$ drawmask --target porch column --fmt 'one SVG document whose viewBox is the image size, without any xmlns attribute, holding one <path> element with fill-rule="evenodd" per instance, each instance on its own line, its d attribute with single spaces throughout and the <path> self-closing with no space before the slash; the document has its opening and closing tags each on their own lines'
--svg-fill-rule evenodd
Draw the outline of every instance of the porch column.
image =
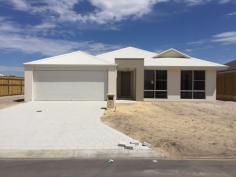
<svg viewBox="0 0 236 177">
<path fill-rule="evenodd" d="M 117 88 L 116 90 L 117 86 L 117 71 L 115 67 L 111 67 L 113 68 L 109 68 L 108 73 L 108 93 L 110 94 L 114 94 L 115 96 L 115 100 L 117 96 L 117 90 L 116 92 Z"/>
<path fill-rule="evenodd" d="M 167 83 L 168 93 L 167 91 L 168 96 L 168 100 L 179 100 L 180 98 L 180 84 L 181 80 L 180 78 L 181 74 L 180 70 L 168 70 L 167 73 Z"/>
<path fill-rule="evenodd" d="M 206 100 L 211 101 L 215 101 L 216 99 L 216 71 L 214 70 L 206 70 L 205 74 L 206 73 L 205 83 L 206 83 L 205 89 L 206 93 Z"/>
<path fill-rule="evenodd" d="M 24 75 L 24 98 L 26 102 L 33 101 L 33 71 L 31 67 L 25 66 Z"/>
</svg>

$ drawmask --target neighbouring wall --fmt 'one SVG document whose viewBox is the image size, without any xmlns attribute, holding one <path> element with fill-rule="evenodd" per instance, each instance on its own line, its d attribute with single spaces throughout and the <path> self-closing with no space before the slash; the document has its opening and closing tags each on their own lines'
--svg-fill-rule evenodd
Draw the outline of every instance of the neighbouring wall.
<svg viewBox="0 0 236 177">
<path fill-rule="evenodd" d="M 222 71 L 217 73 L 217 99 L 220 100 L 227 100 L 236 101 L 236 70 L 232 70 L 228 71 Z"/>
</svg>

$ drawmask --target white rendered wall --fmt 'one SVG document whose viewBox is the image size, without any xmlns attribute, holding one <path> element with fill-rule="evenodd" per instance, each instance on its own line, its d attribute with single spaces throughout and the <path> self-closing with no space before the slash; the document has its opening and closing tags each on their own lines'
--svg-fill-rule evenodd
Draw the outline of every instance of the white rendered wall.
<svg viewBox="0 0 236 177">
<path fill-rule="evenodd" d="M 25 101 L 28 102 L 33 100 L 33 73 L 32 69 L 25 67 L 24 76 L 24 93 Z"/>
<path fill-rule="evenodd" d="M 25 69 L 25 101 L 33 101 L 34 99 L 35 86 L 34 79 L 34 71 L 79 71 L 90 71 L 88 70 L 95 71 L 105 71 L 109 74 L 105 75 L 107 76 L 106 81 L 107 85 L 106 86 L 107 89 L 106 92 L 112 93 L 116 94 L 116 67 L 114 66 L 69 66 L 49 66 L 51 65 L 45 66 L 27 66 L 26 64 Z M 108 88 L 109 86 L 109 90 Z"/>
<path fill-rule="evenodd" d="M 178 100 L 186 100 L 180 98 L 181 80 L 181 70 L 168 70 L 167 74 L 168 79 L 167 83 L 168 93 L 168 100 Z M 206 85 L 205 89 L 206 93 L 206 101 L 215 101 L 216 99 L 216 71 L 214 70 L 206 70 L 205 72 L 206 76 L 205 81 Z M 196 99 L 193 99 L 193 101 L 196 101 Z M 188 99 L 187 101 L 189 101 Z"/>
<path fill-rule="evenodd" d="M 59 71 L 34 71 L 34 100 L 43 101 L 72 101 L 70 100 L 78 101 L 76 100 L 83 101 L 101 101 L 106 99 L 107 89 L 107 71 L 83 71 L 79 70 L 75 71 L 65 71 L 61 70 Z"/>
<path fill-rule="evenodd" d="M 215 101 L 216 99 L 216 70 L 205 70 L 206 77 L 205 80 L 206 85 L 205 86 L 206 99 L 182 99 L 180 98 L 181 86 L 181 70 L 180 70 L 174 69 L 176 70 L 167 70 L 167 84 L 168 98 L 166 99 L 157 99 L 158 102 L 158 100 L 165 101 L 206 101 Z M 147 100 L 154 100 L 152 99 L 144 99 Z M 190 68 L 189 70 L 191 70 Z M 193 70 L 195 70 L 194 68 Z"/>
<path fill-rule="evenodd" d="M 180 88 L 181 78 L 180 80 L 181 75 L 181 71 L 179 70 L 168 70 L 167 73 L 167 86 L 168 100 L 180 100 Z"/>
<path fill-rule="evenodd" d="M 110 94 L 114 94 L 115 96 L 116 99 L 117 89 L 117 84 L 116 86 L 117 80 L 117 72 L 116 68 L 110 68 L 108 72 L 108 93 Z"/>
<path fill-rule="evenodd" d="M 216 71 L 214 70 L 207 70 L 206 73 L 206 100 L 209 101 L 215 101 L 216 99 Z"/>
</svg>

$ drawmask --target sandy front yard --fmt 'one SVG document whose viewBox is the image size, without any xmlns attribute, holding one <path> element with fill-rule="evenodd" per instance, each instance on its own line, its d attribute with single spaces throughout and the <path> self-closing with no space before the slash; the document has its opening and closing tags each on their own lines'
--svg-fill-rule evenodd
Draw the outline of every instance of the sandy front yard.
<svg viewBox="0 0 236 177">
<path fill-rule="evenodd" d="M 118 104 L 116 110 L 117 111 L 111 110 L 106 111 L 102 119 L 107 124 L 125 133 L 130 136 L 143 142 L 144 141 L 151 143 L 153 147 L 163 151 L 165 153 L 171 158 L 227 158 L 236 158 L 236 102 L 225 102 L 217 101 L 215 102 L 138 102 L 131 104 Z"/>
</svg>

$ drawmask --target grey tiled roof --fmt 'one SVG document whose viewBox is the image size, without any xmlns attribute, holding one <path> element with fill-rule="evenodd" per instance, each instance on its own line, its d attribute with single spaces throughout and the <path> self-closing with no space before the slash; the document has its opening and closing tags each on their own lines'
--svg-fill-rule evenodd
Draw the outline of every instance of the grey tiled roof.
<svg viewBox="0 0 236 177">
<path fill-rule="evenodd" d="M 236 60 L 233 60 L 224 64 L 230 67 L 226 69 L 229 70 L 236 70 Z"/>
</svg>

